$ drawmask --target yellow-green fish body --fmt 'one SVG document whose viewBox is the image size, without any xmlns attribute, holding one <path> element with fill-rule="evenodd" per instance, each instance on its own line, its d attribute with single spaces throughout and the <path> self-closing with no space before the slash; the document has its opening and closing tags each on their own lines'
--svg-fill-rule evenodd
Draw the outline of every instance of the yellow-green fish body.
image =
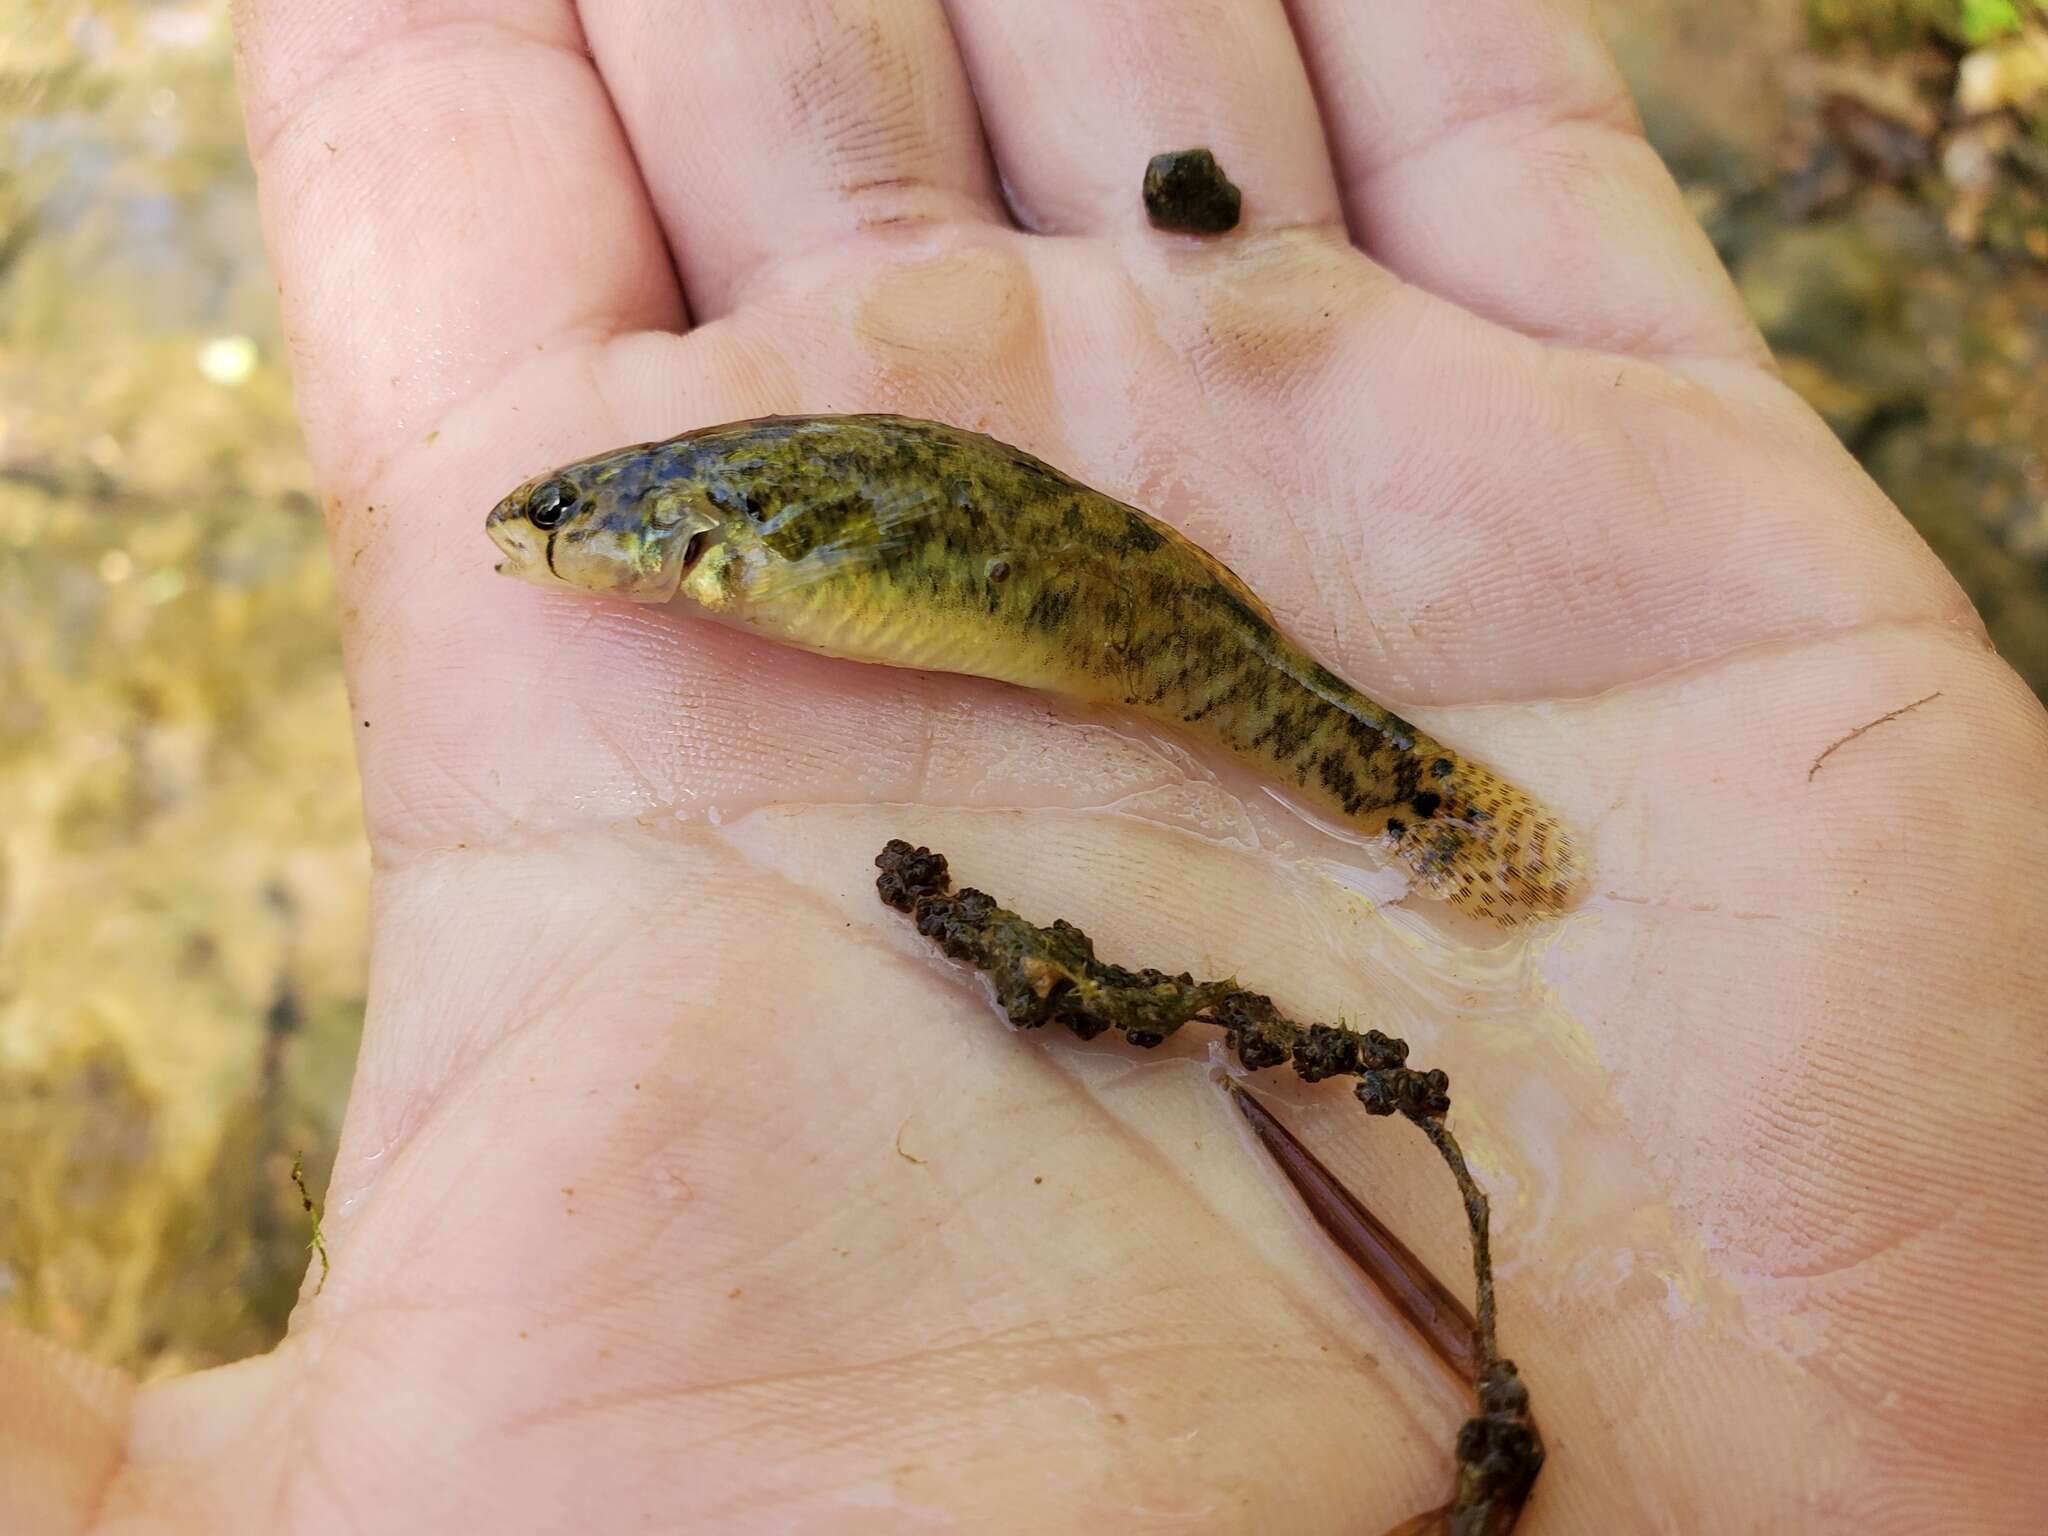
<svg viewBox="0 0 2048 1536">
<path fill-rule="evenodd" d="M 1361 694 L 1294 644 L 1240 579 L 1172 528 L 993 438 L 937 423 L 890 416 L 764 417 L 604 454 L 527 483 L 493 509 L 487 524 L 509 574 L 652 602 L 683 601 L 718 619 L 811 651 L 860 661 L 986 677 L 1088 703 L 1123 707 L 1232 753 L 1339 821 L 1379 835 L 1428 890 L 1505 922 L 1567 901 L 1579 875 L 1573 844 L 1557 820 L 1524 794 Z"/>
</svg>

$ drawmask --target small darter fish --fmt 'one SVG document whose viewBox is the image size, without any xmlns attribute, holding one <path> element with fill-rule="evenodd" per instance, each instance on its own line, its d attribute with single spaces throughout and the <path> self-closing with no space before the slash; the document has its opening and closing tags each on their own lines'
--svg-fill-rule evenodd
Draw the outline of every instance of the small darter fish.
<svg viewBox="0 0 2048 1536">
<path fill-rule="evenodd" d="M 725 623 L 826 656 L 994 679 L 1089 705 L 1121 707 L 1237 757 L 1317 811 L 1380 841 L 1428 893 L 1506 924 L 1561 907 L 1572 895 L 1581 873 L 1573 842 L 1557 818 L 1527 795 L 1364 695 L 1294 643 L 1240 578 L 1171 527 L 994 438 L 938 423 L 883 415 L 760 418 L 597 455 L 522 484 L 489 513 L 486 526 L 511 576 L 647 603 L 684 605 Z"/>
</svg>

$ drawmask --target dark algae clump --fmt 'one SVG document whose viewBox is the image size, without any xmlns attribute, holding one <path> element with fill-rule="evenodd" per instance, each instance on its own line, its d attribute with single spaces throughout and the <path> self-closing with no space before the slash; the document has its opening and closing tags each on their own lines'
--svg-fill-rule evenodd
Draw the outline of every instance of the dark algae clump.
<svg viewBox="0 0 2048 1536">
<path fill-rule="evenodd" d="M 1338 1246 L 1366 1271 L 1450 1366 L 1475 1385 L 1478 1412 L 1461 1426 L 1456 1443 L 1456 1481 L 1449 1503 L 1405 1522 L 1391 1535 L 1502 1536 L 1513 1529 L 1543 1464 L 1545 1451 L 1516 1367 L 1498 1354 L 1487 1198 L 1472 1178 L 1456 1139 L 1442 1119 L 1451 1107 L 1446 1073 L 1409 1067 L 1407 1043 L 1382 1032 L 1291 1020 L 1265 995 L 1244 990 L 1235 980 L 1197 981 L 1190 974 L 1128 968 L 1101 960 L 1084 932 L 1062 919 L 1040 928 L 971 886 L 954 889 L 944 856 L 894 839 L 876 856 L 877 890 L 884 904 L 904 913 L 943 954 L 986 975 L 1005 1018 L 1020 1029 L 1059 1023 L 1084 1040 L 1117 1029 L 1132 1046 L 1152 1048 L 1190 1022 L 1218 1027 L 1246 1069 L 1291 1065 L 1305 1081 L 1355 1077 L 1353 1093 L 1372 1116 L 1400 1115 L 1421 1129 L 1449 1167 L 1462 1198 L 1472 1243 L 1477 1305 L 1472 1315 L 1253 1098 L 1240 1087 L 1232 1090 L 1258 1136 Z"/>
<path fill-rule="evenodd" d="M 1242 193 L 1221 170 L 1212 152 L 1205 147 L 1159 153 L 1148 162 L 1143 181 L 1143 201 L 1152 226 L 1167 231 L 1205 235 L 1226 233 L 1236 227 L 1241 215 Z"/>
</svg>

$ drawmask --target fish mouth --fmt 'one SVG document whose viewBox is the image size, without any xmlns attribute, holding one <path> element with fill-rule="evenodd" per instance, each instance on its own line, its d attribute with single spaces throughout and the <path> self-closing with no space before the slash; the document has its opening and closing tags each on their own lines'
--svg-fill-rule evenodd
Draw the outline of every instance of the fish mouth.
<svg viewBox="0 0 2048 1536">
<path fill-rule="evenodd" d="M 515 513 L 508 503 L 501 503 L 486 517 L 485 532 L 503 556 L 494 568 L 500 574 L 545 585 L 561 585 L 559 579 L 548 568 L 547 550 L 542 547 L 539 534 L 525 518 Z"/>
</svg>

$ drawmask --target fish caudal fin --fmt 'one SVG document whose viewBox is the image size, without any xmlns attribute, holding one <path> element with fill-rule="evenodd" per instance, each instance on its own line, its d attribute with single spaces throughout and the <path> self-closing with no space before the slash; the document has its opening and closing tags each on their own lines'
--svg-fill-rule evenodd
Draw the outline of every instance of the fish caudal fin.
<svg viewBox="0 0 2048 1536">
<path fill-rule="evenodd" d="M 1557 816 L 1489 770 L 1451 754 L 1451 772 L 1435 776 L 1429 792 L 1418 796 L 1412 809 L 1396 810 L 1385 829 L 1393 853 L 1423 887 L 1455 908 L 1509 925 L 1557 912 L 1569 904 L 1581 885 L 1584 871 L 1577 843 Z"/>
</svg>

